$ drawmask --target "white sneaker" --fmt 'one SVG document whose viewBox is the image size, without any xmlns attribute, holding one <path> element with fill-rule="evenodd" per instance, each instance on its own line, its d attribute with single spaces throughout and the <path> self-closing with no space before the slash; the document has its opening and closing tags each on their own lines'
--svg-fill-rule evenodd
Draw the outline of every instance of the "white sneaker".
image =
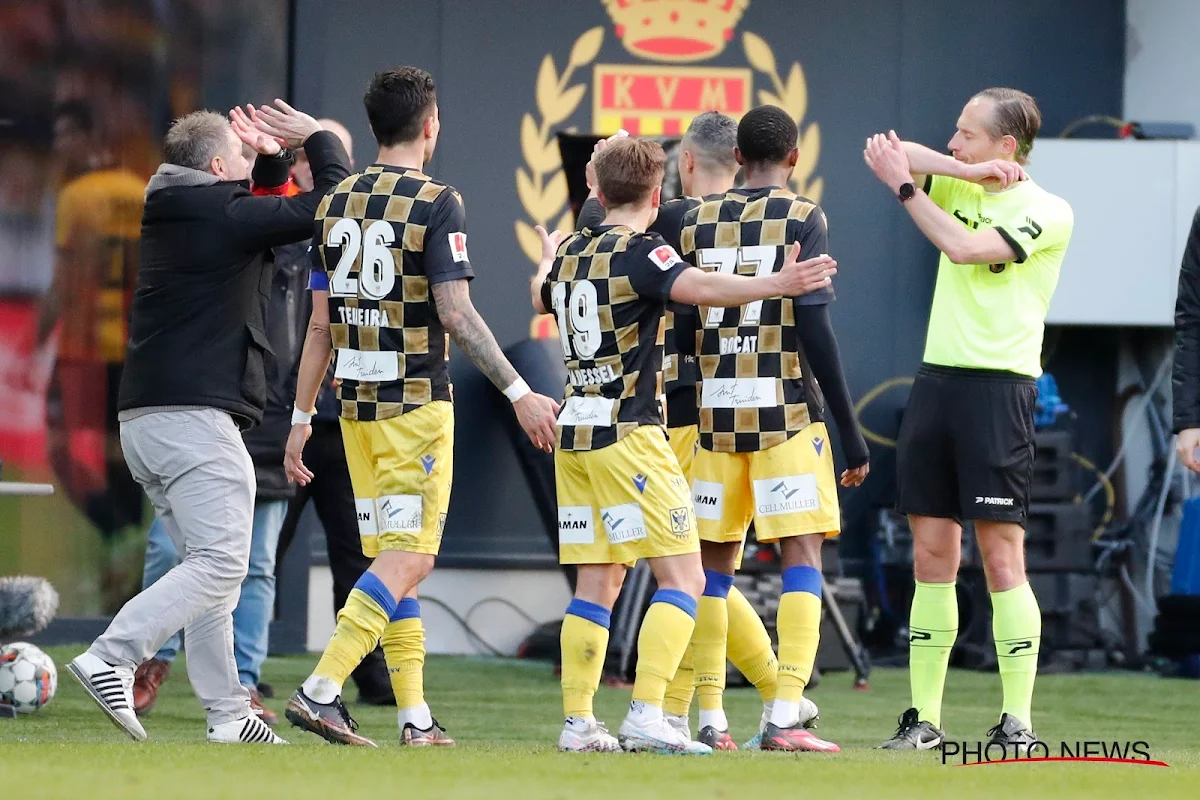
<svg viewBox="0 0 1200 800">
<path fill-rule="evenodd" d="M 680 754 L 703 755 L 711 754 L 711 748 L 699 742 L 695 742 L 668 723 L 663 716 L 646 723 L 639 724 L 632 721 L 627 717 L 619 730 L 619 739 L 621 747 L 628 752 L 651 752 L 663 754 Z"/>
<path fill-rule="evenodd" d="M 566 720 L 558 741 L 558 750 L 565 752 L 620 752 L 621 748 L 616 738 L 611 735 L 601 722 L 576 718 Z"/>
<path fill-rule="evenodd" d="M 685 715 L 680 715 L 664 714 L 664 717 L 670 726 L 674 728 L 688 740 L 692 740 L 689 717 Z"/>
<path fill-rule="evenodd" d="M 255 714 L 247 717 L 209 727 L 207 738 L 210 743 L 235 743 L 258 744 L 288 744 L 285 740 L 278 736 Z"/>
<path fill-rule="evenodd" d="M 134 679 L 134 669 L 111 665 L 85 651 L 68 664 L 68 670 L 113 722 L 135 741 L 146 741 L 147 734 L 134 712 L 132 690 Z"/>
</svg>

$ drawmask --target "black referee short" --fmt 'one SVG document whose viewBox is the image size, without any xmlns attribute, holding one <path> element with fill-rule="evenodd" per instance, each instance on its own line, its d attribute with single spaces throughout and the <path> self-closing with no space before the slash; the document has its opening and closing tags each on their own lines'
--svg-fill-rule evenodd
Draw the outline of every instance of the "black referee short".
<svg viewBox="0 0 1200 800">
<path fill-rule="evenodd" d="M 918 371 L 900 429 L 897 450 L 897 512 L 932 517 L 1025 524 L 1027 516 L 1034 455 L 1033 415 L 1037 393 L 1035 382 L 1027 376 L 1002 371 L 950 368 L 924 364 Z"/>
</svg>

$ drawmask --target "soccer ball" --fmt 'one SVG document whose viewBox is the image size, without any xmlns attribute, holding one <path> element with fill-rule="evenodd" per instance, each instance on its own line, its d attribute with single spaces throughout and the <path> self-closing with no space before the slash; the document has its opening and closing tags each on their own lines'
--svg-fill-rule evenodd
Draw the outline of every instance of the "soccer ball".
<svg viewBox="0 0 1200 800">
<path fill-rule="evenodd" d="M 12 706 L 19 713 L 31 713 L 46 705 L 53 697 L 57 688 L 57 671 L 52 659 L 40 649 L 29 643 L 13 643 L 0 647 L 0 705 Z"/>
</svg>

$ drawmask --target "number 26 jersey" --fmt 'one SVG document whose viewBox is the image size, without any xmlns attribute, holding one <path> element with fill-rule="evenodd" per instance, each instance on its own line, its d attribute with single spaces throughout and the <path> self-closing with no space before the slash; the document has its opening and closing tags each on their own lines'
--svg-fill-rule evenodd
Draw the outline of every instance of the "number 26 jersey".
<svg viewBox="0 0 1200 800">
<path fill-rule="evenodd" d="M 664 425 L 659 397 L 663 350 L 659 335 L 672 284 L 688 266 L 659 234 L 640 234 L 625 226 L 601 226 L 583 229 L 561 243 L 549 275 L 540 290 L 544 308 L 556 315 L 568 377 L 564 404 L 558 420 L 558 448 L 567 451 L 596 450 L 613 444 L 641 425 Z"/>
<path fill-rule="evenodd" d="M 466 247 L 465 214 L 461 197 L 454 189 L 412 169 L 376 164 L 346 179 L 322 200 L 316 214 L 311 288 L 327 290 L 332 343 L 335 351 L 341 417 L 363 421 L 390 419 L 436 400 L 452 400 L 448 372 L 448 338 L 433 303 L 431 287 L 440 282 L 474 278 Z"/>
</svg>

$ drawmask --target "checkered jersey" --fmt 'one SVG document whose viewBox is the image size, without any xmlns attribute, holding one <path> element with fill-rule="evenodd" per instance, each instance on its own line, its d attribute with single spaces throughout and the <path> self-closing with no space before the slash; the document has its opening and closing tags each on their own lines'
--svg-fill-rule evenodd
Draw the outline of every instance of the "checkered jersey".
<svg viewBox="0 0 1200 800">
<path fill-rule="evenodd" d="M 663 354 L 661 339 L 664 308 L 674 281 L 688 266 L 658 234 L 638 234 L 623 226 L 600 226 L 581 230 L 560 244 L 554 265 L 540 292 L 544 307 L 556 314 L 568 375 L 565 399 L 558 421 L 558 448 L 569 451 L 595 450 L 613 444 L 640 425 L 664 425 L 658 394 Z"/>
<path fill-rule="evenodd" d="M 809 371 L 797 332 L 794 305 L 823 304 L 833 299 L 831 288 L 797 298 L 774 298 L 733 308 L 700 308 L 695 323 L 700 376 L 699 423 L 701 447 L 720 452 L 749 452 L 773 448 L 823 417 L 821 391 Z M 758 189 L 733 189 L 718 199 L 708 200 L 686 214 L 681 237 L 681 254 L 691 263 L 706 270 L 750 275 L 778 272 L 792 243 L 801 242 L 801 260 L 827 252 L 827 227 L 824 215 L 818 205 L 785 189 L 770 187 Z"/>
<path fill-rule="evenodd" d="M 320 204 L 315 219 L 313 288 L 327 289 L 332 343 L 335 351 L 341 417 L 354 420 L 382 420 L 412 411 L 434 400 L 451 400 L 447 362 L 450 343 L 433 304 L 430 287 L 436 283 L 474 277 L 466 252 L 465 214 L 461 197 L 453 188 L 434 180 L 417 170 L 376 164 L 342 182 Z"/>
</svg>

